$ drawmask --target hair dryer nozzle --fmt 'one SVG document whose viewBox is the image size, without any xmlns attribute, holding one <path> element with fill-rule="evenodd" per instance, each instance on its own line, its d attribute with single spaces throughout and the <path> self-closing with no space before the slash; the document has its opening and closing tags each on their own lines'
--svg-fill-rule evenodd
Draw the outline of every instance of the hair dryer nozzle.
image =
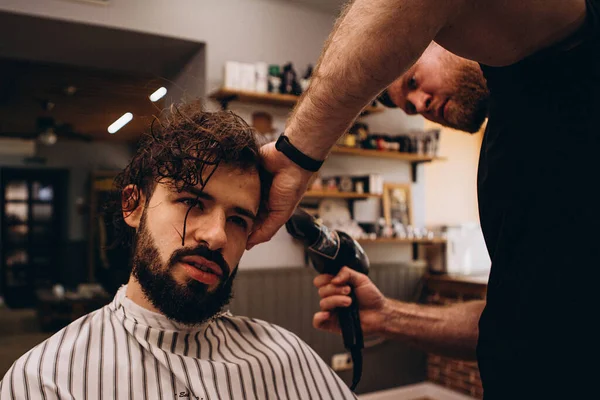
<svg viewBox="0 0 600 400">
<path fill-rule="evenodd" d="M 288 232 L 292 237 L 305 241 L 309 245 L 313 243 L 318 239 L 319 233 L 315 227 L 316 223 L 313 217 L 305 211 L 298 207 L 285 225 Z"/>
</svg>

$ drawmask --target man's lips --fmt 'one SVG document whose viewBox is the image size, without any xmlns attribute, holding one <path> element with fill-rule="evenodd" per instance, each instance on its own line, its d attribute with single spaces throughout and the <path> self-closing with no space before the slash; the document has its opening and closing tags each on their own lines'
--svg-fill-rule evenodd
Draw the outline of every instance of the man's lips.
<svg viewBox="0 0 600 400">
<path fill-rule="evenodd" d="M 223 272 L 220 266 L 214 262 L 210 261 L 203 257 L 197 256 L 190 256 L 182 258 L 182 262 L 190 265 L 200 270 L 204 269 L 209 271 L 206 271 L 215 275 L 219 277 L 223 277 Z"/>
<path fill-rule="evenodd" d="M 203 283 L 207 285 L 214 285 L 219 283 L 220 277 L 211 272 L 206 272 L 202 270 L 191 264 L 183 262 L 181 264 L 187 275 L 191 278 L 199 282 Z"/>
<path fill-rule="evenodd" d="M 445 120 L 446 107 L 449 101 L 449 98 L 447 98 L 441 103 L 437 110 L 437 116 L 439 120 Z"/>
</svg>

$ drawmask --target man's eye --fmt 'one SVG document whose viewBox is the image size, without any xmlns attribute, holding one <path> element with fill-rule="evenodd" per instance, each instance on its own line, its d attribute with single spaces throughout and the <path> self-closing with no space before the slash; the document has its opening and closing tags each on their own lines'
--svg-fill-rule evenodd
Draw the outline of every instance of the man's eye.
<svg viewBox="0 0 600 400">
<path fill-rule="evenodd" d="M 247 230 L 248 224 L 245 219 L 235 216 L 230 218 L 230 221 L 242 228 Z"/>
<path fill-rule="evenodd" d="M 177 201 L 187 206 L 188 207 L 196 207 L 196 206 L 201 209 L 203 208 L 203 205 L 201 201 L 197 199 L 193 198 L 182 198 Z"/>
<path fill-rule="evenodd" d="M 417 82 L 414 76 L 410 78 L 407 84 L 408 88 L 411 90 L 415 90 L 417 87 Z"/>
</svg>

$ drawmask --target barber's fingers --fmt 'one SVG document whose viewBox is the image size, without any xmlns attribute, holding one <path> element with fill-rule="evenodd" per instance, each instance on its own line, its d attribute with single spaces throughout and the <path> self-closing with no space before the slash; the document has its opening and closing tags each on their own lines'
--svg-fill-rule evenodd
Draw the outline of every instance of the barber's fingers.
<svg viewBox="0 0 600 400">
<path fill-rule="evenodd" d="M 343 307 L 347 307 L 351 305 L 352 301 L 351 297 L 347 296 L 339 295 L 335 295 L 333 296 L 327 297 L 320 300 L 320 307 L 322 311 L 330 311 L 337 308 Z"/>
<path fill-rule="evenodd" d="M 347 267 L 343 267 L 338 273 L 335 277 L 329 274 L 321 274 L 315 277 L 313 281 L 314 285 L 318 288 L 330 283 L 341 286 L 346 285 L 350 285 L 356 287 L 370 282 L 368 277 L 363 274 L 353 270 Z"/>
<path fill-rule="evenodd" d="M 317 329 L 335 333 L 340 333 L 340 329 L 338 319 L 336 315 L 326 311 L 321 311 L 323 312 L 318 312 L 314 314 L 313 319 L 313 326 Z"/>
<path fill-rule="evenodd" d="M 338 286 L 331 284 L 327 284 L 320 287 L 318 291 L 319 296 L 323 298 L 335 295 L 349 295 L 351 291 L 351 287 L 346 285 L 344 286 Z"/>
<path fill-rule="evenodd" d="M 329 284 L 334 277 L 333 275 L 325 274 L 320 274 L 315 277 L 313 281 L 314 287 L 315 285 L 318 289 L 319 288 L 327 284 Z"/>
<path fill-rule="evenodd" d="M 357 288 L 362 285 L 370 283 L 369 278 L 365 275 L 351 269 L 347 267 L 343 267 L 335 277 L 331 281 L 332 284 L 337 285 L 343 285 L 348 284 L 353 287 Z"/>
<path fill-rule="evenodd" d="M 265 169 L 273 175 L 269 189 L 267 210 L 268 208 L 268 214 L 265 219 L 258 223 L 257 226 L 248 239 L 246 247 L 248 250 L 260 243 L 270 240 L 283 225 L 287 222 L 302 198 L 306 190 L 313 173 L 300 167 L 282 153 L 276 149 L 274 141 L 261 147 L 260 154 Z"/>
</svg>

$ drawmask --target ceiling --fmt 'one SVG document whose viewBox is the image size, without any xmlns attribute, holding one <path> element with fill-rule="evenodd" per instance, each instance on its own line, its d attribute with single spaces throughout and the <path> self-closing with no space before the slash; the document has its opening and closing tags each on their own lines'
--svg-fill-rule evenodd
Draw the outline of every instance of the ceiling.
<svg viewBox="0 0 600 400">
<path fill-rule="evenodd" d="M 0 57 L 6 58 L 55 63 L 101 69 L 148 73 L 171 78 L 175 75 L 204 47 L 203 43 L 183 39 L 108 27 L 4 12 L 0 12 L 0 52 Z"/>
<path fill-rule="evenodd" d="M 35 120 L 40 117 L 53 117 L 57 125 L 70 123 L 74 132 L 98 140 L 134 141 L 146 130 L 152 118 L 163 106 L 161 100 L 153 104 L 147 97 L 157 89 L 168 84 L 165 80 L 150 74 L 118 72 L 56 64 L 0 59 L 0 122 L 0 135 L 35 137 L 38 133 Z M 134 116 L 132 121 L 112 136 L 107 130 L 108 126 L 126 112 L 131 112 Z M 70 96 L 66 90 L 70 87 L 75 88 L 75 93 Z"/>
<path fill-rule="evenodd" d="M 36 120 L 41 117 L 54 118 L 56 124 L 71 124 L 73 132 L 98 140 L 123 141 L 135 141 L 142 132 L 146 131 L 152 117 L 164 105 L 160 102 L 151 103 L 148 96 L 161 86 L 171 89 L 191 61 L 204 54 L 204 44 L 182 39 L 125 30 L 10 13 L 0 12 L 0 37 L 11 39 L 0 41 L 0 137 L 6 135 L 35 137 L 37 133 Z M 133 120 L 114 135 L 108 134 L 107 127 L 127 111 L 134 115 Z M 67 95 L 64 89 L 70 86 L 77 88 L 73 95 Z M 51 110 L 44 106 L 48 102 L 55 104 Z M 59 135 L 59 140 L 75 136 Z"/>
</svg>

